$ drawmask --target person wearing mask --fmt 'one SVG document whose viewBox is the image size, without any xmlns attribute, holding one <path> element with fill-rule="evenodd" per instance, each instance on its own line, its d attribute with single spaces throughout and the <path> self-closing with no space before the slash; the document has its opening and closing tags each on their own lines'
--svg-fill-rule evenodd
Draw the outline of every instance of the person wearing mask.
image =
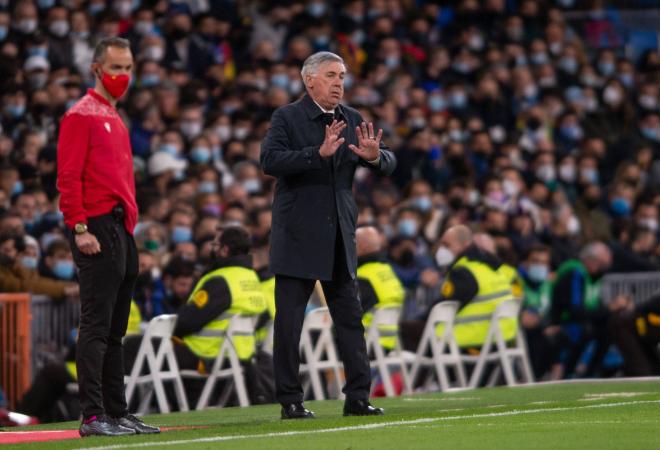
<svg viewBox="0 0 660 450">
<path fill-rule="evenodd" d="M 447 229 L 441 238 L 440 244 L 435 259 L 452 261 L 441 289 L 440 301 L 451 300 L 459 301 L 460 305 L 455 321 L 454 336 L 459 346 L 464 349 L 475 348 L 480 349 L 486 338 L 490 324 L 490 317 L 500 303 L 515 299 L 512 290 L 511 280 L 498 270 L 502 264 L 494 254 L 482 250 L 475 244 L 472 231 L 466 225 L 456 225 Z M 506 342 L 514 338 L 517 327 L 515 322 L 506 320 L 500 324 Z M 439 328 L 437 332 L 441 334 L 443 330 Z"/>
<path fill-rule="evenodd" d="M 529 251 L 519 270 L 523 285 L 523 307 L 521 317 L 521 325 L 524 332 L 529 349 L 530 361 L 536 379 L 541 379 L 552 368 L 551 379 L 561 378 L 561 366 L 558 362 L 559 355 L 556 341 L 559 337 L 560 327 L 550 324 L 551 290 L 552 286 L 551 269 L 551 251 L 546 245 L 536 244 Z"/>
<path fill-rule="evenodd" d="M 79 293 L 79 286 L 75 283 L 52 279 L 39 275 L 37 270 L 38 262 L 36 252 L 31 252 L 25 244 L 25 238 L 11 233 L 3 233 L 0 237 L 0 292 L 27 292 L 35 294 L 48 296 L 54 300 L 58 301 L 68 297 L 77 297 Z"/>
<path fill-rule="evenodd" d="M 357 298 L 355 232 L 358 209 L 351 189 L 356 169 L 360 166 L 368 168 L 381 175 L 390 175 L 396 167 L 396 158 L 381 142 L 382 130 L 376 132 L 372 123 L 366 124 L 358 111 L 342 104 L 346 67 L 341 57 L 329 52 L 318 52 L 306 58 L 301 74 L 308 93 L 299 100 L 278 109 L 272 115 L 270 128 L 262 144 L 260 159 L 264 173 L 277 178 L 273 209 L 271 240 L 270 267 L 276 278 L 275 296 L 277 310 L 274 339 L 274 358 L 277 399 L 282 406 L 281 416 L 284 420 L 313 418 L 314 414 L 303 406 L 303 391 L 299 376 L 299 344 L 306 305 L 317 280 L 321 281 L 336 329 L 339 349 L 346 371 L 344 415 L 382 415 L 384 411 L 371 405 L 367 399 L 372 385 L 363 327 L 361 322 L 362 312 Z"/>
<path fill-rule="evenodd" d="M 133 234 L 137 219 L 132 153 L 127 129 L 116 107 L 118 101 L 126 92 L 130 83 L 133 61 L 129 42 L 119 37 L 100 40 L 95 49 L 91 70 L 96 77 L 95 86 L 66 112 L 61 121 L 57 153 L 57 187 L 61 194 L 60 207 L 67 227 L 72 230 L 71 245 L 80 283 L 81 310 L 76 359 L 82 419 L 79 433 L 82 437 L 94 435 L 110 436 L 159 433 L 159 428 L 149 426 L 128 412 L 124 389 L 124 372 L 122 339 L 126 331 L 134 285 L 138 274 L 138 256 Z"/>
<path fill-rule="evenodd" d="M 608 348 L 608 339 L 606 331 L 607 311 L 601 303 L 600 288 L 600 280 L 612 265 L 612 252 L 604 243 L 598 241 L 586 245 L 579 253 L 579 259 L 569 259 L 558 267 L 552 286 L 550 316 L 552 325 L 560 325 L 568 337 L 567 347 L 568 357 L 563 361 L 565 376 L 573 375 L 576 370 L 582 375 L 590 376 L 596 373 Z M 591 341 L 595 341 L 596 347 L 586 367 L 580 367 L 578 371 L 576 367 L 585 349 Z"/>
<path fill-rule="evenodd" d="M 252 268 L 251 243 L 249 232 L 241 226 L 231 226 L 221 230 L 217 238 L 211 266 L 198 282 L 190 295 L 186 304 L 177 311 L 177 320 L 173 334 L 176 338 L 175 353 L 180 368 L 197 370 L 201 367 L 208 372 L 218 354 L 224 338 L 218 335 L 227 329 L 231 315 L 258 316 L 267 310 L 266 301 L 258 276 Z M 244 365 L 250 365 L 255 352 L 255 336 L 236 336 L 233 342 L 239 358 Z M 201 388 L 196 380 L 187 384 L 188 398 L 194 404 L 201 393 Z"/>
<path fill-rule="evenodd" d="M 360 299 L 364 313 L 362 321 L 364 328 L 368 329 L 373 319 L 374 312 L 380 308 L 396 306 L 402 306 L 405 298 L 405 291 L 401 282 L 391 266 L 385 259 L 382 247 L 383 238 L 379 231 L 373 226 L 366 226 L 356 229 L 357 254 L 358 258 L 357 279 Z M 398 337 L 398 325 L 386 328 L 380 329 L 381 336 L 380 343 L 384 349 L 391 350 L 395 348 Z"/>
<path fill-rule="evenodd" d="M 49 244 L 43 256 L 43 263 L 40 268 L 41 275 L 46 277 L 65 281 L 69 281 L 75 278 L 75 267 L 70 247 L 66 240 L 60 239 L 56 239 Z"/>
</svg>

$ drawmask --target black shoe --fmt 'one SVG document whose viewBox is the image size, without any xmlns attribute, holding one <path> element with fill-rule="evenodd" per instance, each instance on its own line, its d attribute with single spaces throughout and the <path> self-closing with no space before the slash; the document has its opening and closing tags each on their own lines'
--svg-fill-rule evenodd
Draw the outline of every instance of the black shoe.
<svg viewBox="0 0 660 450">
<path fill-rule="evenodd" d="M 136 434 L 156 434 L 160 433 L 160 428 L 152 426 L 146 424 L 139 418 L 131 414 L 127 414 L 121 417 L 113 418 L 116 423 L 121 426 L 135 431 Z"/>
<path fill-rule="evenodd" d="M 368 400 L 357 400 L 349 401 L 347 400 L 344 405 L 343 416 L 367 416 L 384 415 L 384 409 L 375 407 L 370 404 Z"/>
<path fill-rule="evenodd" d="M 111 436 L 132 435 L 136 433 L 135 430 L 124 427 L 104 416 L 98 416 L 96 419 L 88 423 L 83 422 L 78 430 L 81 437 L 94 436 L 92 435 L 107 436 Z"/>
<path fill-rule="evenodd" d="M 284 419 L 307 419 L 316 418 L 313 412 L 306 409 L 302 402 L 298 402 L 287 405 L 282 405 L 281 418 Z"/>
</svg>

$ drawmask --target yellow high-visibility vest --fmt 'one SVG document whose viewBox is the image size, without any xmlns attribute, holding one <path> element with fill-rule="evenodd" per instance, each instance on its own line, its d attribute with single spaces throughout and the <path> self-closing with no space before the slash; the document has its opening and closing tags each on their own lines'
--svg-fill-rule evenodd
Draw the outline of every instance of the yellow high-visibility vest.
<svg viewBox="0 0 660 450">
<path fill-rule="evenodd" d="M 511 281 L 508 277 L 497 271 L 484 262 L 470 259 L 464 256 L 453 265 L 452 269 L 462 267 L 470 271 L 478 283 L 478 291 L 475 297 L 458 312 L 455 320 L 454 331 L 454 337 L 460 347 L 480 347 L 486 339 L 492 315 L 499 304 L 506 301 L 515 299 L 512 293 Z M 517 319 L 500 320 L 500 324 L 505 340 L 509 341 L 515 337 L 517 328 Z M 439 337 L 445 328 L 439 324 L 435 331 Z"/>
<path fill-rule="evenodd" d="M 266 300 L 256 272 L 252 269 L 236 266 L 220 268 L 205 275 L 199 280 L 189 298 L 188 302 L 200 302 L 200 292 L 206 282 L 214 278 L 224 278 L 229 288 L 231 299 L 231 305 L 226 314 L 256 315 L 260 314 L 266 310 Z M 199 332 L 184 337 L 183 341 L 193 353 L 202 358 L 211 359 L 217 356 L 224 339 L 221 334 L 226 330 L 229 324 L 229 318 L 222 319 L 216 318 L 207 324 Z M 241 360 L 246 360 L 252 357 L 255 351 L 255 336 L 252 334 L 244 336 L 235 336 L 233 340 L 234 345 Z"/>
<path fill-rule="evenodd" d="M 374 289 L 378 302 L 375 306 L 376 310 L 384 307 L 399 306 L 403 304 L 405 297 L 405 291 L 399 279 L 390 265 L 383 262 L 371 262 L 361 265 L 357 270 L 357 277 L 367 279 Z M 382 347 L 389 350 L 395 348 L 398 335 L 398 325 L 378 327 L 381 335 L 380 342 Z M 368 312 L 363 315 L 362 323 L 367 330 L 373 319 L 373 313 Z"/>
<path fill-rule="evenodd" d="M 265 297 L 267 309 L 271 320 L 274 321 L 275 317 L 276 308 L 275 307 L 275 275 L 265 280 L 261 281 L 261 286 Z M 269 327 L 268 322 L 266 325 L 256 330 L 256 337 L 257 343 L 261 345 L 265 341 L 267 337 Z"/>
</svg>

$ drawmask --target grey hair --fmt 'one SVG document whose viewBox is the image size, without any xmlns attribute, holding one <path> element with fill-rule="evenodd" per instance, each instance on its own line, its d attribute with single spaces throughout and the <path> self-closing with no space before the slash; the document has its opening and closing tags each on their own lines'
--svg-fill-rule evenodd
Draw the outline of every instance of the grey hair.
<svg viewBox="0 0 660 450">
<path fill-rule="evenodd" d="M 609 248 L 602 242 L 598 241 L 595 241 L 584 246 L 582 250 L 579 253 L 579 258 L 583 261 L 599 258 L 602 254 L 608 252 Z"/>
<path fill-rule="evenodd" d="M 301 70 L 301 74 L 304 84 L 307 76 L 313 75 L 317 73 L 319 66 L 327 62 L 338 62 L 344 65 L 346 69 L 346 64 L 343 59 L 338 55 L 334 53 L 326 51 L 321 51 L 311 55 L 304 61 L 303 66 Z"/>
</svg>

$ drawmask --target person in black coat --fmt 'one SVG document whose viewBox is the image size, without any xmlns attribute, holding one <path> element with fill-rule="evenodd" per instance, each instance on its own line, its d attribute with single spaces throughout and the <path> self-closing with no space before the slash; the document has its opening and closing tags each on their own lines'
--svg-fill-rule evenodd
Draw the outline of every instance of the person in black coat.
<svg viewBox="0 0 660 450">
<path fill-rule="evenodd" d="M 261 165 L 265 173 L 277 178 L 272 215 L 270 268 L 276 277 L 276 311 L 274 341 L 274 357 L 277 400 L 283 405 L 282 418 L 309 418 L 315 416 L 303 406 L 303 392 L 299 378 L 299 341 L 307 302 L 317 280 L 321 281 L 337 333 L 339 351 L 344 363 L 346 375 L 344 415 L 381 415 L 384 410 L 370 406 L 368 399 L 371 383 L 356 278 L 357 259 L 355 233 L 358 210 L 352 191 L 353 177 L 358 165 L 367 167 L 382 175 L 391 175 L 396 165 L 395 157 L 381 141 L 382 129 L 374 133 L 373 123 L 366 124 L 357 110 L 340 104 L 344 92 L 343 83 L 346 67 L 341 57 L 329 52 L 319 52 L 309 57 L 305 62 L 301 73 L 308 93 L 299 100 L 276 110 L 272 115 L 270 128 L 262 144 Z"/>
</svg>

